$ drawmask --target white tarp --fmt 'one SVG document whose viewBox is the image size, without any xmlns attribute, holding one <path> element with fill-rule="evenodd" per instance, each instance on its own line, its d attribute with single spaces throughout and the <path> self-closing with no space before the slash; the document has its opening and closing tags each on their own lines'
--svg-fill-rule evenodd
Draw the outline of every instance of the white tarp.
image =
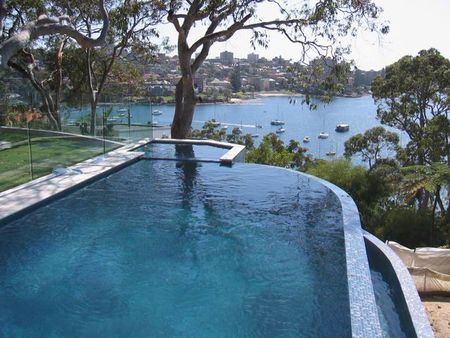
<svg viewBox="0 0 450 338">
<path fill-rule="evenodd" d="M 405 265 L 406 265 L 412 276 L 418 291 L 422 293 L 450 293 L 450 249 L 426 248 L 418 248 L 413 250 L 403 246 L 395 242 L 386 242 L 402 260 Z"/>
</svg>

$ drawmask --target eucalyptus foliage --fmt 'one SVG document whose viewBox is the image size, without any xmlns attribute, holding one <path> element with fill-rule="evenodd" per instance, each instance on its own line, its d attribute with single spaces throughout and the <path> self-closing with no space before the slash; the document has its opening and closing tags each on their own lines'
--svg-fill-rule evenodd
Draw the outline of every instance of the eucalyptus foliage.
<svg viewBox="0 0 450 338">
<path fill-rule="evenodd" d="M 410 139 L 403 158 L 407 164 L 428 164 L 445 160 L 450 164 L 450 150 L 449 146 L 450 126 L 448 115 L 450 111 L 450 61 L 444 57 L 435 49 L 421 50 L 417 56 L 406 56 L 386 68 L 385 76 L 376 78 L 372 85 L 373 96 L 378 106 L 377 115 L 382 123 L 396 128 L 407 133 Z"/>
<path fill-rule="evenodd" d="M 230 0 L 177 0 L 160 1 L 161 9 L 167 11 L 167 20 L 173 25 L 178 37 L 177 43 L 180 72 L 180 78 L 176 88 L 176 100 L 175 113 L 171 132 L 173 138 L 184 138 L 189 134 L 197 101 L 193 83 L 194 76 L 208 55 L 212 46 L 216 43 L 227 41 L 239 31 L 251 31 L 250 43 L 254 46 L 269 47 L 269 31 L 277 31 L 299 48 L 299 58 L 305 60 L 309 57 L 323 56 L 332 57 L 339 57 L 348 52 L 348 47 L 340 44 L 341 38 L 348 35 L 356 35 L 359 28 L 364 27 L 375 31 L 387 32 L 388 28 L 379 23 L 378 18 L 381 10 L 370 0 L 361 1 L 347 0 L 282 1 L 264 0 L 246 0 L 242 1 Z M 262 17 L 259 9 L 263 6 L 271 8 L 270 17 Z M 199 37 L 192 36 L 193 27 L 201 27 L 202 31 Z"/>
</svg>

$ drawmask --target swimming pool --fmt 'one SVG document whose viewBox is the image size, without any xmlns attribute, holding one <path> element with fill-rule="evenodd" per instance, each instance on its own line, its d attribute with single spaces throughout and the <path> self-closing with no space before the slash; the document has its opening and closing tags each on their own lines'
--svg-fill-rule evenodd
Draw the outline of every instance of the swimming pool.
<svg viewBox="0 0 450 338">
<path fill-rule="evenodd" d="M 264 166 L 237 164 L 230 168 L 211 163 L 142 160 L 9 223 L 0 228 L 0 336 L 194 336 L 201 337 L 251 336 L 351 337 L 351 324 L 342 217 L 339 198 L 324 186 L 305 176 Z"/>
</svg>

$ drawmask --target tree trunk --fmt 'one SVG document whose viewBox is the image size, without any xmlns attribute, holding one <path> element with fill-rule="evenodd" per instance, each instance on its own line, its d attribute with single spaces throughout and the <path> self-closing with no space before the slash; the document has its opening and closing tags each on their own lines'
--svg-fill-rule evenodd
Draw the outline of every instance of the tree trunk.
<svg viewBox="0 0 450 338">
<path fill-rule="evenodd" d="M 55 93 L 55 97 L 53 106 L 54 110 L 54 114 L 58 126 L 58 130 L 61 130 L 61 121 L 59 113 L 60 104 L 61 100 L 61 91 L 63 84 L 63 73 L 62 69 L 63 53 L 67 40 L 67 38 L 63 38 L 60 44 L 56 57 L 56 74 L 55 87 L 56 85 Z"/>
<path fill-rule="evenodd" d="M 90 126 L 90 134 L 94 136 L 95 136 L 96 122 L 96 115 L 97 99 L 95 96 L 95 92 L 92 92 L 91 99 L 91 107 Z"/>
<path fill-rule="evenodd" d="M 51 96 L 48 92 L 43 89 L 41 93 L 44 102 L 44 106 L 46 109 L 50 120 L 53 124 L 54 128 L 59 131 L 61 130 L 61 123 L 59 113 Z"/>
<path fill-rule="evenodd" d="M 50 94 L 42 85 L 42 84 L 37 81 L 34 75 L 33 70 L 28 72 L 28 77 L 32 85 L 37 91 L 41 97 L 44 112 L 47 116 L 52 127 L 56 130 L 61 130 L 61 124 L 59 116 L 58 111 L 55 111 L 55 106 L 52 98 Z"/>
<path fill-rule="evenodd" d="M 189 74 L 187 75 L 183 75 L 179 81 L 176 86 L 175 101 L 176 99 L 175 113 L 171 129 L 171 134 L 172 138 L 181 139 L 188 137 L 191 129 L 196 102 L 196 100 L 192 76 L 193 75 Z"/>
<path fill-rule="evenodd" d="M 96 122 L 96 113 L 97 99 L 98 97 L 96 84 L 94 84 L 94 72 L 92 67 L 91 56 L 91 49 L 86 50 L 86 62 L 88 81 L 88 85 L 90 92 L 91 96 L 90 101 L 91 105 L 90 124 L 90 135 L 91 135 L 95 136 Z"/>
<path fill-rule="evenodd" d="M 419 210 L 426 210 L 428 207 L 430 199 L 430 194 L 427 190 L 422 188 L 420 191 L 419 196 Z"/>
<path fill-rule="evenodd" d="M 8 63 L 9 66 L 16 70 L 25 78 L 29 80 L 41 97 L 42 102 L 43 106 L 43 112 L 48 118 L 52 128 L 59 130 L 61 129 L 59 114 L 55 112 L 55 108 L 53 100 L 51 96 L 44 87 L 41 82 L 37 81 L 33 69 L 28 67 L 26 68 L 19 64 L 10 60 Z"/>
</svg>

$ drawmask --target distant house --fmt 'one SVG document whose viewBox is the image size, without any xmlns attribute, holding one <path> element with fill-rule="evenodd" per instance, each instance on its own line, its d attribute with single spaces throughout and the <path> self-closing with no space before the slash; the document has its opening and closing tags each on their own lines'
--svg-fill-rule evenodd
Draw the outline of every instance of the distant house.
<svg viewBox="0 0 450 338">
<path fill-rule="evenodd" d="M 215 79 L 209 82 L 205 87 L 205 91 L 210 90 L 210 91 L 223 92 L 231 89 L 231 83 L 228 81 L 224 80 L 220 80 L 216 78 Z"/>
<path fill-rule="evenodd" d="M 144 84 L 148 91 L 151 96 L 165 96 L 174 95 L 175 91 L 175 86 L 174 86 L 167 81 L 156 81 L 154 82 L 145 82 Z"/>
<path fill-rule="evenodd" d="M 247 58 L 248 62 L 252 63 L 256 63 L 259 59 L 259 55 L 254 53 L 251 53 L 247 55 Z"/>
<path fill-rule="evenodd" d="M 265 91 L 269 91 L 277 89 L 276 86 L 277 82 L 273 79 L 269 78 L 263 78 L 261 81 L 261 90 Z"/>
<path fill-rule="evenodd" d="M 227 65 L 232 65 L 234 62 L 234 54 L 231 52 L 225 51 L 220 53 L 220 60 L 222 64 Z"/>
</svg>

